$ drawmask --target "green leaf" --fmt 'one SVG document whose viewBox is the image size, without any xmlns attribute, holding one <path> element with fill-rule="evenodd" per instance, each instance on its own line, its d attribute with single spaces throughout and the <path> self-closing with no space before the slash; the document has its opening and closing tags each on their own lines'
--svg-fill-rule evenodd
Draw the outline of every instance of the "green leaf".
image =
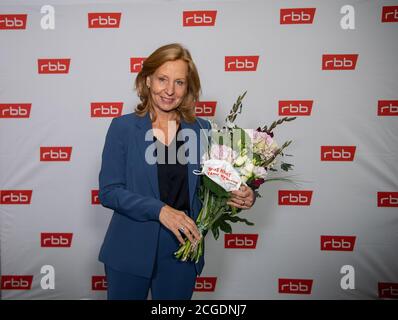
<svg viewBox="0 0 398 320">
<path fill-rule="evenodd" d="M 213 235 L 213 236 L 215 240 L 218 240 L 219 235 L 219 231 L 218 227 L 214 227 L 214 224 L 211 230 Z"/>
<path fill-rule="evenodd" d="M 270 134 L 272 131 L 276 126 L 281 124 L 286 121 L 288 122 L 292 121 L 296 119 L 296 117 L 285 117 L 280 119 L 279 119 L 271 124 L 270 128 L 268 130 L 267 126 L 264 126 L 262 130 Z"/>
<path fill-rule="evenodd" d="M 261 157 L 259 157 L 261 156 L 257 154 L 253 154 L 253 159 L 255 163 L 261 163 L 262 161 Z"/>
<path fill-rule="evenodd" d="M 281 169 L 285 171 L 291 170 L 294 168 L 292 168 L 294 165 L 288 163 L 282 162 L 281 167 Z"/>
<path fill-rule="evenodd" d="M 242 105 L 242 101 L 245 96 L 247 92 L 246 90 L 242 95 L 238 96 L 237 100 L 234 104 L 229 114 L 225 120 L 227 123 L 227 121 L 234 122 L 236 118 L 237 114 L 237 113 L 241 113 Z"/>
<path fill-rule="evenodd" d="M 224 221 L 226 220 L 221 220 L 220 223 L 220 228 L 223 232 L 228 233 L 232 233 L 232 227 L 226 222 Z"/>
<path fill-rule="evenodd" d="M 232 215 L 236 215 L 239 211 L 237 210 L 239 209 L 233 206 L 231 206 L 231 209 Z"/>
<path fill-rule="evenodd" d="M 203 185 L 216 195 L 219 197 L 228 198 L 230 197 L 230 194 L 223 188 L 215 182 L 206 176 L 204 174 L 203 179 Z"/>
<path fill-rule="evenodd" d="M 238 222 L 242 222 L 246 224 L 247 225 L 253 226 L 255 224 L 251 222 L 246 219 L 238 217 L 239 216 L 231 216 L 229 217 L 228 217 L 224 220 L 230 220 L 230 221 L 235 223 Z"/>
</svg>

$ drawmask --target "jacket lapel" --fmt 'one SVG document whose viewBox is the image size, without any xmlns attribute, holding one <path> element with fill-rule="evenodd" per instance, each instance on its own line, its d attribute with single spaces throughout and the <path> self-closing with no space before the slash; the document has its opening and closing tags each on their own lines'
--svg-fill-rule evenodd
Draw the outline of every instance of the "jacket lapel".
<svg viewBox="0 0 398 320">
<path fill-rule="evenodd" d="M 193 200 L 196 189 L 198 176 L 193 173 L 194 170 L 199 170 L 200 166 L 200 149 L 199 142 L 200 144 L 199 133 L 200 135 L 199 127 L 194 123 L 188 123 L 183 120 L 181 122 L 181 129 L 192 129 L 195 133 L 194 137 L 195 141 L 188 141 L 189 138 L 184 141 L 188 143 L 184 145 L 187 147 L 189 146 L 189 152 L 193 152 L 192 148 L 196 148 L 196 158 L 194 162 L 188 161 L 188 181 L 189 187 L 190 207 L 192 212 L 193 206 Z"/>
<path fill-rule="evenodd" d="M 146 172 L 147 172 L 150 184 L 156 198 L 159 199 L 160 195 L 158 183 L 158 175 L 156 162 L 155 164 L 148 164 L 145 158 L 145 153 L 146 151 L 154 141 L 153 138 L 152 125 L 149 113 L 148 113 L 143 117 L 137 117 L 138 121 L 136 122 L 136 126 L 138 130 L 135 133 L 136 144 L 138 145 L 144 162 L 146 163 L 144 167 Z"/>
</svg>

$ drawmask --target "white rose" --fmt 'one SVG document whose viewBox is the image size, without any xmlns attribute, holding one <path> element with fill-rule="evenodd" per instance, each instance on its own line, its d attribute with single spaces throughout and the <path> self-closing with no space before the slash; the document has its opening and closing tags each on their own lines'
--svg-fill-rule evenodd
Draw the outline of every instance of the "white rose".
<svg viewBox="0 0 398 320">
<path fill-rule="evenodd" d="M 249 177 L 245 176 L 241 176 L 241 181 L 244 183 L 246 183 Z"/>
<path fill-rule="evenodd" d="M 247 163 L 245 166 L 240 169 L 241 178 L 245 178 L 244 180 L 245 182 L 250 178 L 253 176 L 253 172 L 254 166 L 252 163 Z"/>
<path fill-rule="evenodd" d="M 251 174 L 253 171 L 254 167 L 253 163 L 249 162 L 245 164 L 244 170 L 245 170 Z"/>
<path fill-rule="evenodd" d="M 234 164 L 235 164 L 235 165 L 240 167 L 241 166 L 246 162 L 247 158 L 246 154 L 245 156 L 239 156 L 236 160 Z"/>
<path fill-rule="evenodd" d="M 255 176 L 256 177 L 260 178 L 264 178 L 265 179 L 267 175 L 267 172 L 263 167 L 255 166 L 253 172 Z"/>
</svg>

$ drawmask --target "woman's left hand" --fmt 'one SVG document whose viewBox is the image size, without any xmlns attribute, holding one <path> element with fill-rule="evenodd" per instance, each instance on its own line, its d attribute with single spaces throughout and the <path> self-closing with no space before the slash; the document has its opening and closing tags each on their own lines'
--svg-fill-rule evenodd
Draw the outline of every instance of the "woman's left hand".
<svg viewBox="0 0 398 320">
<path fill-rule="evenodd" d="M 241 209 L 248 209 L 252 207 L 255 201 L 255 194 L 253 190 L 249 187 L 244 185 L 241 185 L 240 189 L 235 191 L 231 191 L 231 196 L 227 204 Z"/>
</svg>

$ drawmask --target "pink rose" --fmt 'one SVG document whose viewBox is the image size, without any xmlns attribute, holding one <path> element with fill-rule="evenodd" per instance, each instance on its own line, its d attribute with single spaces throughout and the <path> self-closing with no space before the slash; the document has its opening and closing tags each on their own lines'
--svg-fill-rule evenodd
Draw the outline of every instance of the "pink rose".
<svg viewBox="0 0 398 320">
<path fill-rule="evenodd" d="M 232 163 L 235 161 L 238 156 L 237 152 L 233 150 L 229 147 L 224 145 L 214 144 L 211 147 L 210 153 L 210 157 L 211 159 L 224 160 L 229 162 Z"/>
</svg>

